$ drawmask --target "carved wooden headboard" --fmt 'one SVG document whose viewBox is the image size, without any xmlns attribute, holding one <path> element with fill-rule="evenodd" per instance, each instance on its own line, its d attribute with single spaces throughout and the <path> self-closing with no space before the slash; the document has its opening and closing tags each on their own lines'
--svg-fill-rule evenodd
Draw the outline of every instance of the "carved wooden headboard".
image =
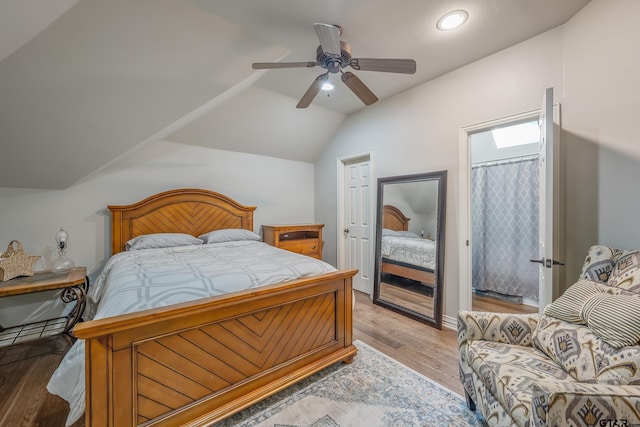
<svg viewBox="0 0 640 427">
<path fill-rule="evenodd" d="M 167 191 L 151 196 L 134 204 L 121 206 L 113 205 L 107 206 L 112 213 L 112 255 L 124 251 L 126 242 L 139 235 L 157 233 L 185 233 L 197 236 L 214 230 L 230 228 L 239 228 L 253 231 L 253 212 L 257 207 L 244 206 L 224 195 L 211 191 L 199 189 L 188 188 Z"/>
<path fill-rule="evenodd" d="M 390 229 L 396 231 L 407 231 L 410 218 L 406 217 L 397 207 L 390 205 L 383 205 L 383 229 Z"/>
</svg>

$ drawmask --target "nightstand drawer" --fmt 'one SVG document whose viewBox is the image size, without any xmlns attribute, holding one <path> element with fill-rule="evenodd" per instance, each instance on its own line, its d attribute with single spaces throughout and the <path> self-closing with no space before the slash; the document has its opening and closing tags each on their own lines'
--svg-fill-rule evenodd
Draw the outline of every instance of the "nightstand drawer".
<svg viewBox="0 0 640 427">
<path fill-rule="evenodd" d="M 306 239 L 302 240 L 291 240 L 287 241 L 281 240 L 279 247 L 286 250 L 306 255 L 315 257 L 319 259 L 321 258 L 321 253 L 319 252 L 320 246 L 318 239 Z"/>
<path fill-rule="evenodd" d="M 292 224 L 288 225 L 263 225 L 262 228 L 264 242 L 279 248 L 293 252 L 317 258 L 322 260 L 322 232 L 323 224 Z"/>
</svg>

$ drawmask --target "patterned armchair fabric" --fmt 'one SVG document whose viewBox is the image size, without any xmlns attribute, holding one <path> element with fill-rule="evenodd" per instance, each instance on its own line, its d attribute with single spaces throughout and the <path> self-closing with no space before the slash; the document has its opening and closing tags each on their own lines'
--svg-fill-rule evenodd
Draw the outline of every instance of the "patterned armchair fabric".
<svg viewBox="0 0 640 427">
<path fill-rule="evenodd" d="M 640 425 L 639 407 L 640 403 L 640 386 L 634 385 L 618 385 L 553 382 L 549 383 L 542 382 L 532 385 L 532 399 L 533 403 L 532 420 L 530 425 L 535 426 L 600 426 L 607 427 Z"/>
<path fill-rule="evenodd" d="M 607 341 L 609 337 L 601 327 L 590 330 L 588 317 L 580 318 L 585 313 L 575 301 L 575 294 L 589 302 L 591 288 L 598 294 L 594 299 L 603 298 L 603 294 L 615 294 L 617 300 L 628 298 L 635 304 L 640 300 L 640 251 L 623 251 L 602 246 L 594 246 L 589 251 L 578 282 L 570 295 L 543 314 L 517 314 L 459 311 L 458 316 L 458 342 L 460 377 L 471 407 L 477 408 L 491 426 L 589 426 L 640 425 L 640 344 L 612 347 Z M 564 309 L 577 311 L 569 316 L 575 323 L 553 317 L 549 314 L 561 313 Z M 601 291 L 602 285 L 588 286 L 587 281 L 595 281 L 613 287 L 608 290 Z M 616 313 L 611 313 L 612 325 L 616 325 Z"/>
</svg>

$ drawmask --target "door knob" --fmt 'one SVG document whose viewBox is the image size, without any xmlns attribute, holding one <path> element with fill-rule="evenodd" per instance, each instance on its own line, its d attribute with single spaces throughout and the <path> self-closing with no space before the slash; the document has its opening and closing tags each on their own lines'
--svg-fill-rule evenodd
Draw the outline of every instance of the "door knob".
<svg viewBox="0 0 640 427">
<path fill-rule="evenodd" d="M 544 258 L 542 259 L 530 259 L 530 262 L 544 264 L 545 261 Z"/>
<path fill-rule="evenodd" d="M 344 231 L 344 233 L 349 233 L 350 230 L 347 228 L 345 228 Z"/>
</svg>

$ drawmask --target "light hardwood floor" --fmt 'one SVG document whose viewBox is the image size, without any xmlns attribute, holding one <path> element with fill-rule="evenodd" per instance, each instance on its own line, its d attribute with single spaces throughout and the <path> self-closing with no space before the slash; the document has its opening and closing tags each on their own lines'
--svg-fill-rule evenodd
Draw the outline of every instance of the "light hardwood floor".
<svg viewBox="0 0 640 427">
<path fill-rule="evenodd" d="M 538 307 L 536 307 L 524 304 L 515 304 L 495 298 L 473 295 L 472 302 L 473 310 L 480 311 L 505 312 L 508 313 L 534 313 L 538 312 Z"/>
<path fill-rule="evenodd" d="M 35 341 L 0 348 L 0 426 L 41 426 L 51 427 L 64 426 L 68 410 L 68 404 L 59 397 L 49 394 L 46 387 L 48 380 L 72 344 L 71 338 L 65 335 L 59 335 Z"/>
<path fill-rule="evenodd" d="M 449 329 L 439 330 L 407 317 L 371 303 L 368 295 L 356 291 L 356 303 L 353 314 L 354 334 L 354 340 L 360 340 L 459 394 L 463 394 L 463 389 L 460 383 L 458 376 L 456 331 Z"/>
<path fill-rule="evenodd" d="M 356 291 L 356 302 L 353 315 L 353 340 L 360 340 L 459 394 L 464 394 L 458 376 L 456 331 L 449 329 L 438 330 L 389 310 L 371 303 L 368 295 Z M 52 427 L 63 426 L 68 412 L 68 404 L 58 397 L 47 393 L 46 386 L 49 378 L 71 345 L 71 339 L 63 334 L 33 342 L 14 345 L 0 349 L 0 426 L 41 426 Z M 503 305 L 501 311 L 516 310 L 519 308 Z M 81 427 L 85 424 L 81 419 L 72 427 Z"/>
<path fill-rule="evenodd" d="M 408 289 L 397 286 L 391 285 L 387 283 L 381 282 L 379 287 L 380 291 L 380 299 L 386 301 L 391 302 L 419 313 L 421 313 L 429 317 L 434 317 L 434 299 L 432 295 L 427 295 Z"/>
</svg>

